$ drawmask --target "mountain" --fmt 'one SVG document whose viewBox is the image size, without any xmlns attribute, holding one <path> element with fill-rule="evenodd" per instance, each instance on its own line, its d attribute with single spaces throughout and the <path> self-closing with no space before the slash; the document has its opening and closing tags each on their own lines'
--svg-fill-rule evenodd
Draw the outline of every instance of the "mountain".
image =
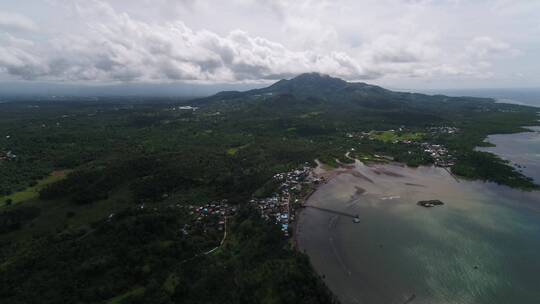
<svg viewBox="0 0 540 304">
<path fill-rule="evenodd" d="M 349 85 L 346 81 L 326 75 L 315 73 L 305 73 L 307 74 L 302 74 L 290 80 L 283 79 L 264 89 L 254 90 L 260 93 L 267 93 L 288 94 L 300 96 L 330 96 L 336 92 L 345 88 Z"/>
<path fill-rule="evenodd" d="M 206 98 L 198 99 L 197 102 L 204 103 L 218 101 L 236 101 L 255 99 L 270 99 L 285 95 L 297 99 L 316 99 L 320 101 L 325 101 L 338 103 L 352 103 L 370 108 L 382 108 L 386 109 L 391 108 L 401 107 L 405 104 L 413 104 L 421 106 L 434 101 L 445 102 L 449 101 L 470 103 L 471 102 L 478 103 L 493 102 L 493 100 L 488 98 L 452 97 L 440 95 L 430 95 L 414 93 L 392 91 L 381 87 L 360 82 L 348 82 L 344 80 L 327 75 L 316 73 L 305 73 L 291 79 L 283 79 L 265 88 L 249 90 L 244 92 L 236 91 L 224 91 Z"/>
<path fill-rule="evenodd" d="M 110 98 L 97 101 L 80 98 L 77 102 L 58 100 L 37 104 L 33 101 L 0 103 L 0 303 L 20 304 L 95 303 L 137 304 L 166 303 L 294 303 L 303 304 L 334 303 L 324 282 L 310 266 L 309 258 L 291 247 L 290 239 L 284 238 L 282 221 L 277 225 L 261 216 L 258 204 L 249 203 L 253 198 L 283 197 L 302 200 L 312 187 L 281 187 L 282 182 L 275 179 L 277 173 L 294 172 L 316 159 L 333 167 L 351 161 L 346 155 L 366 161 L 382 161 L 391 156 L 395 161 L 415 166 L 430 165 L 435 161 L 419 142 L 441 145 L 457 159 L 451 172 L 470 178 L 477 178 L 524 189 L 535 189 L 534 183 L 504 161 L 490 154 L 474 150 L 490 134 L 524 131 L 520 126 L 538 125 L 537 108 L 491 102 L 487 99 L 455 98 L 396 92 L 363 83 L 354 83 L 318 74 L 304 74 L 289 80 L 282 80 L 266 88 L 244 92 L 226 91 L 205 99 L 199 110 L 179 111 L 185 103 L 155 103 L 154 99 Z M 9 151 L 17 155 L 16 159 L 1 158 Z"/>
<path fill-rule="evenodd" d="M 224 91 L 211 96 L 210 99 L 232 99 L 242 97 L 261 95 L 276 95 L 289 94 L 298 97 L 307 97 L 330 98 L 340 94 L 350 94 L 354 92 L 358 93 L 391 92 L 380 87 L 363 83 L 351 83 L 341 79 L 318 73 L 305 73 L 288 80 L 283 79 L 265 88 L 249 90 L 244 92 L 236 91 Z"/>
</svg>

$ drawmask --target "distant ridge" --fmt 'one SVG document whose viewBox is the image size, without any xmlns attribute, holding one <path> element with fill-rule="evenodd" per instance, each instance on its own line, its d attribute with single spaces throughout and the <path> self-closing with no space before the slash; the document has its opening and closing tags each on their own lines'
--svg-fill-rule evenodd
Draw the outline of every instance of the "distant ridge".
<svg viewBox="0 0 540 304">
<path fill-rule="evenodd" d="M 313 72 L 301 74 L 291 79 L 283 79 L 265 88 L 249 90 L 244 92 L 238 91 L 223 91 L 207 98 L 203 98 L 200 100 L 213 99 L 232 99 L 261 94 L 273 95 L 284 94 L 289 94 L 298 97 L 306 97 L 329 98 L 335 96 L 338 92 L 349 93 L 356 91 L 373 92 L 391 92 L 381 87 L 360 82 L 354 83 L 325 74 Z"/>
<path fill-rule="evenodd" d="M 441 95 L 428 95 L 424 94 L 392 91 L 378 86 L 360 82 L 348 82 L 342 79 L 319 73 L 304 73 L 290 79 L 283 79 L 265 88 L 249 90 L 244 92 L 236 91 L 223 91 L 209 97 L 197 99 L 196 102 L 203 103 L 217 101 L 239 100 L 254 98 L 271 98 L 286 95 L 299 99 L 311 98 L 331 102 L 350 102 L 373 108 L 384 108 L 386 109 L 400 106 L 404 103 L 420 103 L 432 101 L 440 101 L 444 102 L 448 101 L 487 102 L 494 102 L 494 100 L 489 98 L 475 98 L 449 97 Z"/>
</svg>

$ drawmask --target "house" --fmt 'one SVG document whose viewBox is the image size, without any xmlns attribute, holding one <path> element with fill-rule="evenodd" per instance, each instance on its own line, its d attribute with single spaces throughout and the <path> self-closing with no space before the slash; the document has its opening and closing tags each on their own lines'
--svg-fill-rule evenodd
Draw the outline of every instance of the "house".
<svg viewBox="0 0 540 304">
<path fill-rule="evenodd" d="M 195 111 L 199 108 L 198 107 L 186 106 L 180 106 L 179 105 L 178 110 L 190 110 Z"/>
</svg>

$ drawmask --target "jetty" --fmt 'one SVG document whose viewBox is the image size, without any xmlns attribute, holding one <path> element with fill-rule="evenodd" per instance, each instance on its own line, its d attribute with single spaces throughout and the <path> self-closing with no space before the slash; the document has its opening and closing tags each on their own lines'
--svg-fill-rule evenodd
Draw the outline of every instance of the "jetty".
<svg viewBox="0 0 540 304">
<path fill-rule="evenodd" d="M 348 213 L 340 211 L 330 209 L 319 207 L 308 205 L 304 205 L 304 208 L 308 208 L 315 209 L 321 211 L 330 213 L 342 216 L 353 218 L 353 220 L 359 218 L 359 215 L 355 214 Z"/>
</svg>

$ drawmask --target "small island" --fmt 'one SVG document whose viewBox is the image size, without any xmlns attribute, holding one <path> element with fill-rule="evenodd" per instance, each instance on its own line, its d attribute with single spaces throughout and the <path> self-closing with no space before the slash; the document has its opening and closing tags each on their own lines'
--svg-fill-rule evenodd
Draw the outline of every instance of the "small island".
<svg viewBox="0 0 540 304">
<path fill-rule="evenodd" d="M 444 205 L 444 203 L 442 201 L 438 200 L 425 200 L 421 201 L 418 201 L 417 205 L 424 207 L 429 208 L 436 206 Z"/>
</svg>

